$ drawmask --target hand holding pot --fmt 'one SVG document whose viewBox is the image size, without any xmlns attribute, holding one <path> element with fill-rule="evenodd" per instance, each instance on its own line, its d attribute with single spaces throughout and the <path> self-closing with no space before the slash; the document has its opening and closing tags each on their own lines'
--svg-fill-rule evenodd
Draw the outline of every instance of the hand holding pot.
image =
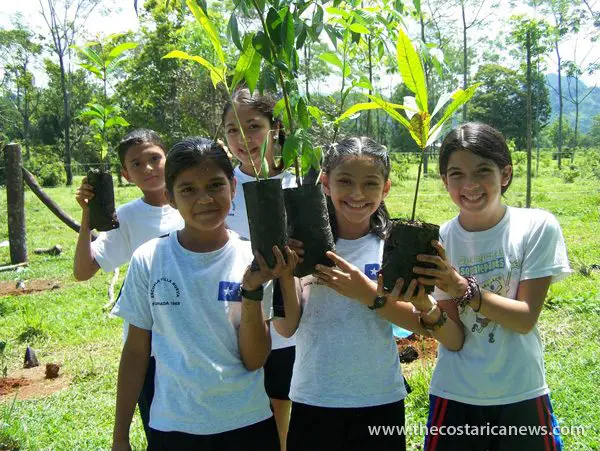
<svg viewBox="0 0 600 451">
<path fill-rule="evenodd" d="M 288 277 L 293 277 L 293 273 L 298 261 L 298 257 L 295 252 L 291 250 L 288 246 L 284 247 L 287 258 L 287 262 L 282 253 L 276 245 L 272 249 L 276 262 L 274 267 L 270 268 L 263 257 L 258 251 L 254 254 L 259 266 L 259 271 L 252 271 L 251 266 L 248 266 L 243 277 L 242 286 L 246 289 L 251 291 L 256 289 L 268 281 L 274 279 Z"/>
<path fill-rule="evenodd" d="M 417 281 L 422 285 L 436 286 L 453 298 L 462 296 L 467 291 L 467 282 L 448 261 L 445 250 L 440 242 L 433 240 L 432 244 L 438 252 L 437 256 L 422 254 L 417 255 L 417 261 L 434 264 L 436 268 L 413 267 L 413 272 L 422 276 L 429 276 L 427 277 L 418 277 Z"/>
<path fill-rule="evenodd" d="M 317 284 L 327 286 L 343 296 L 355 299 L 366 305 L 372 304 L 377 292 L 377 285 L 371 280 L 359 269 L 331 251 L 327 251 L 326 256 L 336 264 L 335 268 L 322 265 L 316 265 L 317 272 L 314 274 Z"/>
<path fill-rule="evenodd" d="M 89 184 L 86 177 L 84 177 L 80 186 L 76 192 L 76 201 L 84 211 L 89 209 L 89 202 L 95 195 L 93 186 Z"/>
</svg>

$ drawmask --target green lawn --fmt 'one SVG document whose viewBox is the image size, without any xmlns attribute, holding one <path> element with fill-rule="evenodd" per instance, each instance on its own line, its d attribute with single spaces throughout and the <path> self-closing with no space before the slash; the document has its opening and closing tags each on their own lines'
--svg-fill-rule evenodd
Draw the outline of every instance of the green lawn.
<svg viewBox="0 0 600 451">
<path fill-rule="evenodd" d="M 69 388 L 44 398 L 23 401 L 6 398 L 0 402 L 0 449 L 108 449 L 111 441 L 117 371 L 121 341 L 121 323 L 102 312 L 110 275 L 102 273 L 87 283 L 76 283 L 70 274 L 76 235 L 51 214 L 31 192 L 26 191 L 30 267 L 20 274 L 10 272 L 0 273 L 0 280 L 30 279 L 50 279 L 60 281 L 60 290 L 25 296 L 0 298 L 0 339 L 8 342 L 5 353 L 9 372 L 20 367 L 27 342 L 35 348 L 42 363 L 53 361 L 62 363 L 61 373 L 71 378 Z M 587 426 L 584 435 L 564 436 L 566 449 L 587 450 L 600 449 L 600 413 L 597 407 L 600 403 L 599 371 L 600 355 L 600 273 L 591 266 L 600 264 L 600 193 L 597 179 L 590 176 L 577 178 L 575 183 L 566 183 L 555 174 L 551 162 L 544 166 L 543 175 L 533 180 L 533 205 L 554 212 L 562 225 L 574 274 L 566 280 L 551 287 L 548 300 L 540 321 L 540 327 L 546 346 L 546 370 L 556 414 L 562 426 Z M 436 174 L 432 174 L 423 181 L 417 216 L 426 221 L 440 223 L 457 214 Z M 425 424 L 427 412 L 427 389 L 432 365 L 417 361 L 408 378 L 414 392 L 407 398 L 407 425 Z M 386 201 L 393 216 L 409 214 L 414 181 L 410 178 L 397 184 Z M 76 185 L 71 188 L 56 188 L 46 190 L 67 211 L 78 219 L 79 210 L 74 198 Z M 520 207 L 525 201 L 525 179 L 517 176 L 507 194 L 506 203 Z M 0 241 L 8 240 L 6 220 L 6 192 L 2 188 L 0 197 Z M 33 248 L 62 244 L 64 253 L 57 257 L 33 255 Z M 143 431 L 137 414 L 132 429 L 132 445 L 136 450 L 144 447 Z M 136 198 L 139 193 L 135 187 L 117 188 L 117 204 Z M 409 436 L 410 449 L 420 449 L 422 437 Z M 9 248 L 0 248 L 0 263 L 8 263 Z"/>
</svg>

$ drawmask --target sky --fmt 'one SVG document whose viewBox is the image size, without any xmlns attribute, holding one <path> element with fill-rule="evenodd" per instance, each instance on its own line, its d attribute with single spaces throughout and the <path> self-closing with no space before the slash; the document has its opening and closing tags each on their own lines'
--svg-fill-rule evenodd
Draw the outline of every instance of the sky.
<svg viewBox="0 0 600 451">
<path fill-rule="evenodd" d="M 133 5 L 133 0 L 102 0 L 101 5 L 96 8 L 86 23 L 82 37 L 87 39 L 130 30 L 138 30 L 138 20 Z M 48 30 L 43 18 L 40 13 L 40 0 L 0 0 L 0 27 L 10 28 L 12 17 L 18 13 L 22 14 L 27 24 L 36 32 L 48 36 Z M 591 43 L 586 37 L 586 33 L 582 33 L 577 39 L 572 39 L 563 43 L 560 48 L 563 58 L 570 59 L 576 49 L 579 60 L 588 53 L 586 63 L 600 57 L 600 43 Z M 511 7 L 508 0 L 500 0 L 502 6 L 493 12 L 496 21 L 484 29 L 482 33 L 497 35 L 501 29 L 506 27 L 504 23 L 512 14 L 521 13 L 533 14 L 532 10 L 525 6 L 525 2 L 517 2 L 517 7 Z M 597 74 L 583 76 L 582 80 L 589 86 L 600 85 L 600 70 Z M 556 74 L 556 58 L 553 54 L 548 57 L 548 72 Z M 36 84 L 42 86 L 45 82 L 43 74 L 40 69 L 40 73 L 36 77 Z M 335 86 L 339 84 L 335 77 L 327 80 L 323 84 Z M 590 4 L 596 9 L 600 6 L 600 0 L 591 0 Z M 385 76 L 386 81 L 386 85 L 390 84 L 389 76 Z M 143 4 L 143 0 L 138 0 L 138 4 Z M 110 15 L 105 11 L 111 11 Z"/>
</svg>

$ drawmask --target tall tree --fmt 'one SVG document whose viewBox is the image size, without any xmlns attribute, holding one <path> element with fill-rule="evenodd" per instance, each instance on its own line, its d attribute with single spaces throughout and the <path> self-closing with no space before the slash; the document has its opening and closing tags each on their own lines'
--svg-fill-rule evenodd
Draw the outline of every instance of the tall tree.
<svg viewBox="0 0 600 451">
<path fill-rule="evenodd" d="M 57 56 L 59 62 L 63 109 L 63 116 L 64 162 L 67 186 L 72 184 L 71 152 L 71 135 L 70 131 L 72 119 L 69 106 L 70 89 L 69 70 L 66 66 L 66 58 L 75 39 L 78 31 L 82 28 L 94 8 L 99 4 L 100 0 L 39 0 L 40 12 L 47 26 L 51 36 L 50 50 Z"/>
<path fill-rule="evenodd" d="M 4 79 L 2 83 L 11 93 L 10 98 L 21 118 L 22 125 L 20 134 L 25 146 L 26 152 L 25 157 L 29 160 L 30 154 L 31 120 L 36 111 L 39 98 L 39 92 L 35 87 L 32 67 L 35 59 L 41 52 L 41 46 L 34 38 L 32 32 L 25 27 L 20 20 L 17 20 L 15 28 L 10 30 L 0 29 L 0 61 L 4 70 Z"/>
</svg>

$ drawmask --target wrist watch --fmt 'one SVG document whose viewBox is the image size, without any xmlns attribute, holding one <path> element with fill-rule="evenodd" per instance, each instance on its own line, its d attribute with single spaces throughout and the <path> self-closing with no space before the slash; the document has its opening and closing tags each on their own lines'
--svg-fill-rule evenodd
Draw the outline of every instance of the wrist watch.
<svg viewBox="0 0 600 451">
<path fill-rule="evenodd" d="M 263 287 L 262 285 L 257 288 L 253 290 L 247 290 L 243 287 L 241 287 L 240 291 L 241 296 L 246 299 L 259 302 L 262 301 L 263 297 Z"/>
<path fill-rule="evenodd" d="M 367 307 L 371 310 L 375 310 L 382 307 L 386 304 L 387 300 L 387 297 L 383 295 L 377 295 L 374 300 L 372 305 Z"/>
</svg>

